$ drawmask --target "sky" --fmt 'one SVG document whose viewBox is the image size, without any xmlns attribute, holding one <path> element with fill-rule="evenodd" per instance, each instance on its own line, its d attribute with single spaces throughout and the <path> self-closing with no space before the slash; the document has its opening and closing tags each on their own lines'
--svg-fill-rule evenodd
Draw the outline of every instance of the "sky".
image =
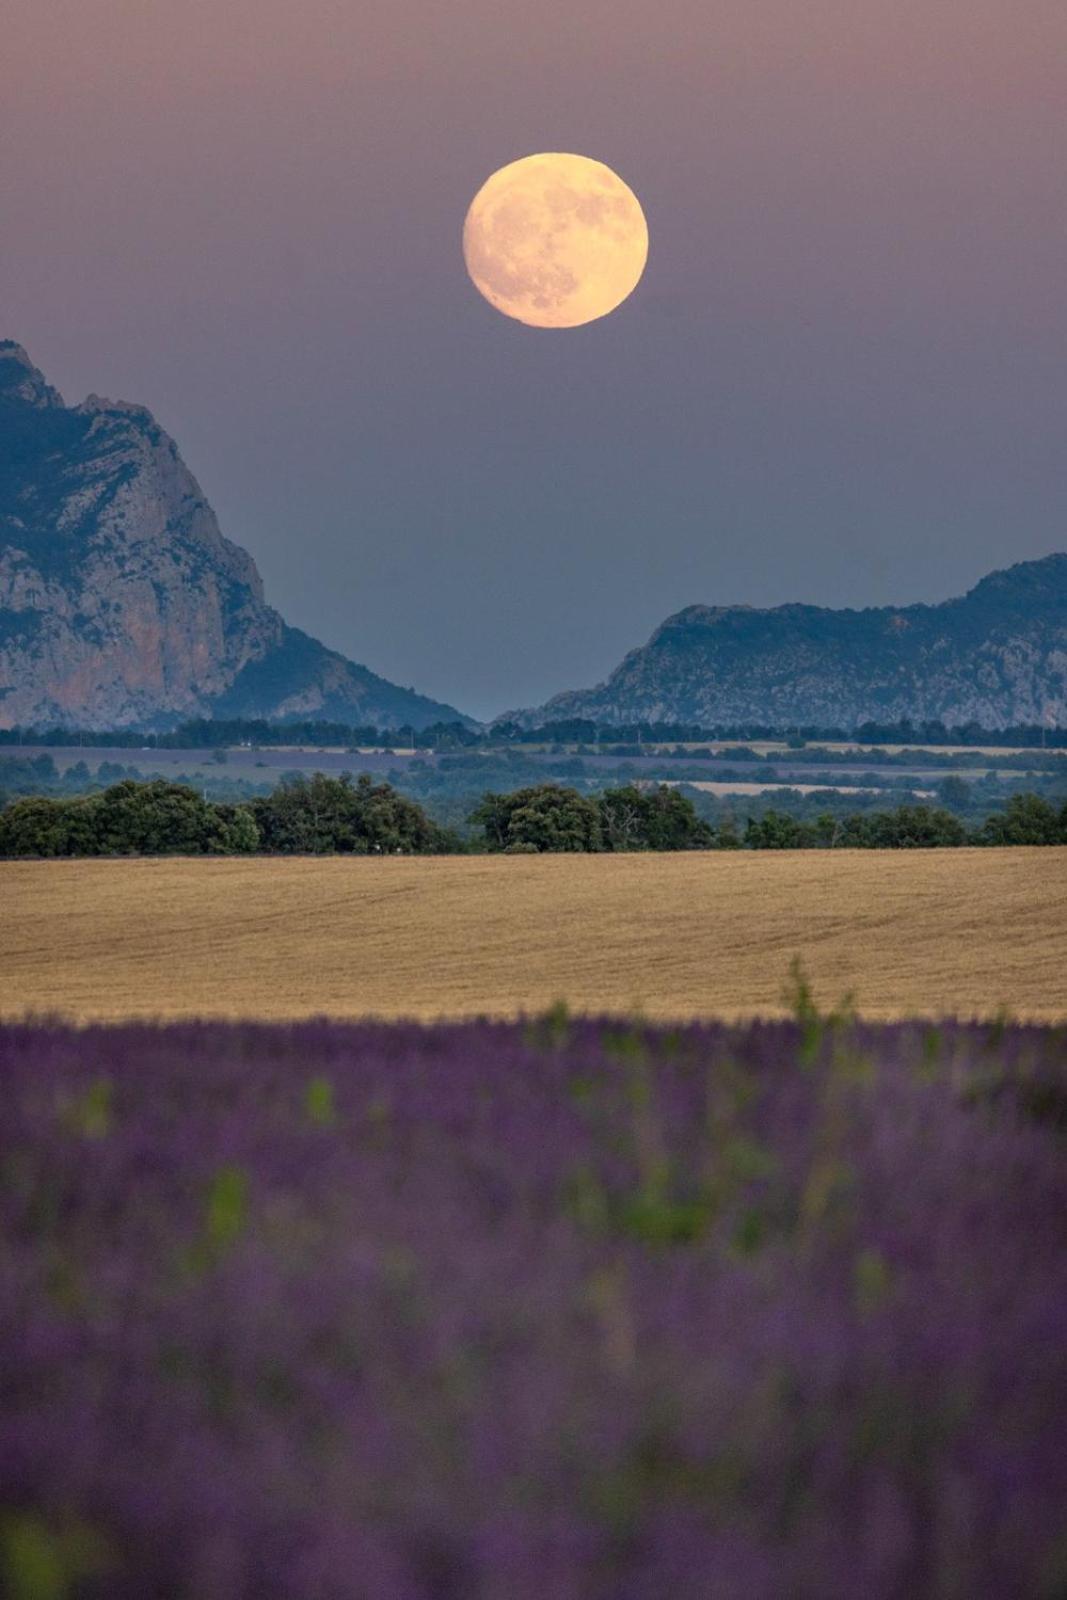
<svg viewBox="0 0 1067 1600">
<path fill-rule="evenodd" d="M 1059 0 L 225 0 L 0 0 L 0 337 L 16 338 L 72 404 L 91 392 L 146 403 L 175 438 L 231 537 L 254 553 L 271 599 L 290 620 L 390 678 L 485 717 L 598 681 L 669 614 L 689 604 L 899 604 L 960 594 L 990 569 L 1067 548 L 1067 7 Z M 576 151 L 610 164 L 641 198 L 651 232 L 648 270 L 634 295 L 612 316 L 570 331 L 529 329 L 491 309 L 466 278 L 459 239 L 468 202 L 495 168 L 538 150 Z"/>
</svg>

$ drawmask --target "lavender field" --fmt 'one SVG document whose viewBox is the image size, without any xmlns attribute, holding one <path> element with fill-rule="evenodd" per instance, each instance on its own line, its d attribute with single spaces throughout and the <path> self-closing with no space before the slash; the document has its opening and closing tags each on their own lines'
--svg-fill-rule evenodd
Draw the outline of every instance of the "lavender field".
<svg viewBox="0 0 1067 1600">
<path fill-rule="evenodd" d="M 550 1017 L 529 1025 L 186 1025 L 0 1028 L 0 1571 L 14 1600 L 740 1600 L 964 1600 L 1067 1595 L 1067 1253 L 1067 1032 L 1015 1026 L 868 1026 L 816 1016 L 801 986 L 793 1023 L 675 1029 Z"/>
</svg>

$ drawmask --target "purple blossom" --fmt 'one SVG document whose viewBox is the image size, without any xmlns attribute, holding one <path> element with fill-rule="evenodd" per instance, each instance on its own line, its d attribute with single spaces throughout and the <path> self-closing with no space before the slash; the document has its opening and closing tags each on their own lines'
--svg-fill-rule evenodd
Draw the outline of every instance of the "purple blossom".
<svg viewBox="0 0 1067 1600">
<path fill-rule="evenodd" d="M 14 1600 L 179 1597 L 204 1600 L 745 1600 L 1063 1595 L 1067 1577 L 1062 1511 L 1067 1495 L 1067 1175 L 1062 1140 L 1067 1074 L 1065 1033 L 1031 1028 L 763 1024 L 670 1029 L 558 1018 L 534 1024 L 0 1027 L 0 1567 Z"/>
</svg>

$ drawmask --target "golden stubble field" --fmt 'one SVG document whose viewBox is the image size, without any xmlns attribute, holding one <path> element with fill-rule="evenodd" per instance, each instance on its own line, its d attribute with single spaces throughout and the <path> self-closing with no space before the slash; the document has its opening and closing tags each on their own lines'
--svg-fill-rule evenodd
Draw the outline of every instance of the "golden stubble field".
<svg viewBox="0 0 1067 1600">
<path fill-rule="evenodd" d="M 863 1015 L 992 1015 L 1004 1006 L 1021 1019 L 1067 1019 L 1067 848 L 997 850 L 372 859 L 175 859 L 0 863 L 0 1016 L 59 1012 L 83 1021 L 135 1017 L 461 1016 L 539 1011 L 560 999 L 579 1011 L 641 1011 L 656 1018 L 777 1014 L 791 958 L 800 955 L 822 999 L 830 1003 L 851 989 Z"/>
</svg>

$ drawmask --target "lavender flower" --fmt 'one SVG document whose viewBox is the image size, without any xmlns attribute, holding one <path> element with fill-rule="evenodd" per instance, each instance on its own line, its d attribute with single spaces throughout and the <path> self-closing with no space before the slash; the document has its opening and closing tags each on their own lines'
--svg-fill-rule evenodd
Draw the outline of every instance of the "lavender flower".
<svg viewBox="0 0 1067 1600">
<path fill-rule="evenodd" d="M 1067 1583 L 1063 1506 L 1067 1498 L 1067 1171 L 1062 1144 L 1067 1046 L 1062 1030 L 799 1023 L 666 1029 L 554 1017 L 530 1024 L 0 1028 L 0 1567 L 13 1600 L 125 1600 L 148 1595 L 213 1600 L 702 1600 L 1062 1597 Z"/>
</svg>

